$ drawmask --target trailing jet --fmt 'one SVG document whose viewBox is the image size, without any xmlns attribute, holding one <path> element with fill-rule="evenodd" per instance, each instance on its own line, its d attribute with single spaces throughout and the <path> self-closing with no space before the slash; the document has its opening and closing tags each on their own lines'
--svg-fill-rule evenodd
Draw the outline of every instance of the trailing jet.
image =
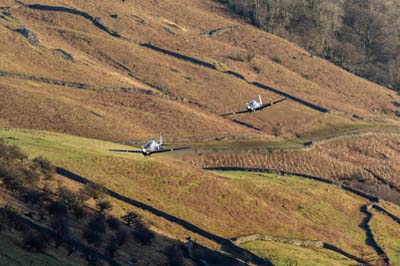
<svg viewBox="0 0 400 266">
<path fill-rule="evenodd" d="M 259 101 L 255 100 L 251 101 L 246 104 L 246 109 L 239 111 L 222 114 L 219 116 L 228 116 L 238 114 L 253 112 L 255 112 L 271 106 L 275 104 L 279 103 L 286 100 L 286 98 L 282 98 L 282 99 L 264 104 L 263 105 L 261 97 L 259 94 Z"/>
<path fill-rule="evenodd" d="M 160 134 L 160 141 L 150 140 L 147 142 L 142 146 L 142 150 L 127 150 L 115 149 L 111 149 L 108 151 L 119 152 L 137 153 L 141 153 L 145 156 L 149 156 L 154 153 L 170 152 L 175 151 L 187 149 L 191 148 L 189 147 L 181 147 L 165 149 L 164 147 L 163 138 L 162 134 Z"/>
</svg>

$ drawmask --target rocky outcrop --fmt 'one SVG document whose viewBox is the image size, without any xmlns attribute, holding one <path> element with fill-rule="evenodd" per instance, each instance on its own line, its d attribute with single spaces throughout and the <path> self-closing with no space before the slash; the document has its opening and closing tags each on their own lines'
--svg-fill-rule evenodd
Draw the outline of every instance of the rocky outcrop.
<svg viewBox="0 0 400 266">
<path fill-rule="evenodd" d="M 30 44 L 34 46 L 39 46 L 40 42 L 35 33 L 25 28 L 18 28 L 20 29 L 15 29 L 14 31 L 20 34 L 25 37 Z"/>
<path fill-rule="evenodd" d="M 72 61 L 72 62 L 74 61 L 74 57 L 69 53 L 61 49 L 54 49 L 53 52 L 53 54 L 63 59 L 68 61 Z"/>
<path fill-rule="evenodd" d="M 207 31 L 202 35 L 209 37 L 215 37 L 220 36 L 226 33 L 229 33 L 235 30 L 240 26 L 238 25 L 232 25 L 234 26 L 230 26 L 221 28 L 208 31 Z"/>
</svg>

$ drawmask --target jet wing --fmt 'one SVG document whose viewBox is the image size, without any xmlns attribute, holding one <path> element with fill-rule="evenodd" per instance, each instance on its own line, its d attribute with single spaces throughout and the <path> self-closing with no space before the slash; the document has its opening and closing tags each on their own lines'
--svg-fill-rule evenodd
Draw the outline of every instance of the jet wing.
<svg viewBox="0 0 400 266">
<path fill-rule="evenodd" d="M 171 152 L 181 150 L 190 149 L 190 147 L 178 147 L 176 148 L 163 149 L 161 150 L 151 152 L 154 153 L 158 153 L 167 152 Z"/>
<path fill-rule="evenodd" d="M 244 110 L 233 112 L 221 114 L 220 116 L 227 116 L 239 114 L 251 112 L 250 110 L 246 109 Z"/>
<path fill-rule="evenodd" d="M 287 98 L 283 98 L 276 101 L 270 102 L 263 105 L 259 108 L 256 110 L 261 110 L 265 108 L 270 107 L 274 105 L 284 101 L 288 99 Z"/>
<path fill-rule="evenodd" d="M 140 150 L 130 150 L 114 149 L 109 149 L 109 151 L 117 152 L 121 152 L 134 153 L 141 153 L 144 151 Z"/>
<path fill-rule="evenodd" d="M 268 103 L 267 103 L 263 105 L 259 108 L 254 111 L 262 110 L 263 109 L 279 103 L 284 101 L 288 98 L 282 98 L 282 99 Z M 221 114 L 220 116 L 227 116 L 239 114 L 253 112 L 253 111 L 247 109 L 239 111 Z"/>
</svg>

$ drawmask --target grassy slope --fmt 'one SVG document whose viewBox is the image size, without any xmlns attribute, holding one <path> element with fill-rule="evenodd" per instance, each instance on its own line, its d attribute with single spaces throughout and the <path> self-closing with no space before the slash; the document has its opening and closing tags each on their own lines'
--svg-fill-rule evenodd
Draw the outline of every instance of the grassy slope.
<svg viewBox="0 0 400 266">
<path fill-rule="evenodd" d="M 135 94 L 117 93 L 98 93 L 90 91 L 78 91 L 73 89 L 47 85 L 31 86 L 21 82 L 9 79 L 5 80 L 0 79 L 0 92 L 5 97 L 0 98 L 3 126 L 39 129 L 46 129 L 50 131 L 67 132 L 71 134 L 118 141 L 134 139 L 144 139 L 163 130 L 165 136 L 172 136 L 179 131 L 179 137 L 198 136 L 211 136 L 254 133 L 254 131 L 243 129 L 224 120 L 203 112 L 198 108 L 190 108 L 183 104 L 166 100 L 161 98 Z M 159 115 L 154 114 L 154 109 L 160 111 Z"/>
<path fill-rule="evenodd" d="M 100 94 L 69 91 L 67 95 L 61 88 L 64 98 L 47 86 L 34 82 L 0 78 L 0 90 L 8 94 L 19 88 L 11 101 L 2 98 L 2 105 L 11 105 L 19 112 L 1 111 L 0 123 L 7 126 L 50 130 L 110 140 L 141 138 L 149 134 L 156 134 L 161 129 L 179 137 L 198 136 L 205 137 L 227 135 L 252 134 L 256 132 L 225 119 L 218 118 L 216 114 L 243 108 L 244 103 L 259 94 L 265 99 L 277 99 L 281 96 L 255 88 L 236 78 L 185 62 L 142 48 L 135 44 L 111 37 L 80 17 L 64 13 L 34 11 L 23 8 L 11 9 L 13 17 L 10 21 L 2 20 L 0 30 L 4 49 L 1 58 L 4 63 L 2 70 L 21 72 L 37 76 L 87 83 L 99 87 L 105 86 L 143 88 L 156 91 L 160 89 L 172 97 L 182 97 L 201 106 L 154 97 L 116 93 Z M 174 50 L 192 54 L 211 62 L 220 62 L 249 76 L 251 80 L 259 80 L 314 102 L 348 112 L 381 116 L 384 108 L 389 114 L 393 103 L 399 97 L 388 91 L 347 74 L 322 60 L 308 58 L 304 51 L 278 38 L 258 30 L 226 15 L 223 9 L 210 2 L 186 1 L 167 1 L 157 4 L 140 1 L 130 1 L 124 4 L 103 1 L 101 5 L 75 0 L 64 1 L 63 5 L 86 11 L 95 16 L 99 16 L 106 25 L 135 40 L 152 42 Z M 293 102 L 287 101 L 269 110 L 252 115 L 245 115 L 237 118 L 259 128 L 270 134 L 275 126 L 290 134 L 301 133 L 327 126 L 340 127 L 354 127 L 354 121 L 331 115 L 324 115 Z M 232 33 L 215 38 L 201 36 L 205 29 L 212 29 L 231 24 L 241 24 L 240 28 Z M 9 30 L 24 26 L 36 33 L 42 45 L 35 47 L 29 44 L 21 35 Z M 254 50 L 257 55 L 251 63 L 233 61 L 228 58 L 245 52 L 244 46 Z M 74 55 L 75 63 L 61 59 L 52 52 L 57 48 L 62 48 Z M 310 68 L 317 78 L 311 82 L 302 77 L 301 65 Z M 282 58 L 284 66 L 271 62 L 270 57 L 283 57 L 287 52 L 297 64 Z M 32 3 L 59 5 L 57 1 L 26 1 Z M 255 66 L 263 67 L 264 71 L 257 75 L 250 69 Z M 330 85 L 341 77 L 340 89 Z M 145 20 L 144 24 L 137 23 L 134 16 L 141 16 Z M 165 31 L 166 26 L 176 31 L 174 35 Z M 109 14 L 119 14 L 119 19 L 112 19 Z M 53 103 L 41 99 L 45 96 L 52 98 Z M 86 119 L 78 121 L 72 118 L 77 115 Z M 28 110 L 24 112 L 25 106 L 39 106 Z M 63 120 L 55 125 L 55 117 L 59 117 Z M 329 72 L 321 78 L 319 72 Z M 55 102 L 64 108 L 54 108 Z M 48 116 L 44 116 L 45 110 L 50 110 Z M 154 116 L 155 111 L 164 115 Z"/>
<path fill-rule="evenodd" d="M 51 265 L 68 266 L 77 265 L 77 261 L 72 261 L 71 262 L 72 258 L 61 255 L 59 251 L 46 251 L 46 253 L 32 253 L 27 251 L 18 245 L 14 237 L 7 235 L 4 233 L 0 233 L 0 265 L 14 266 L 27 265 L 38 266 Z M 82 261 L 80 265 L 85 265 Z"/>
<path fill-rule="evenodd" d="M 297 265 L 330 266 L 347 266 L 354 265 L 354 261 L 330 251 L 322 249 L 305 248 L 281 243 L 274 243 L 262 241 L 254 241 L 242 245 L 242 247 L 250 250 L 258 255 L 262 257 L 266 257 L 271 258 L 274 265 L 279 266 L 283 266 L 288 265 L 289 262 L 297 262 Z"/>
<path fill-rule="evenodd" d="M 162 46 L 192 54 L 199 54 L 216 60 L 244 74 L 251 80 L 263 81 L 270 85 L 279 87 L 286 91 L 337 110 L 373 115 L 381 115 L 395 108 L 391 102 L 398 97 L 395 93 L 350 74 L 324 60 L 311 57 L 307 52 L 297 46 L 270 34 L 264 32 L 246 24 L 213 1 L 165 1 L 155 4 L 149 10 L 148 3 L 140 0 L 136 0 L 122 6 L 107 3 L 107 12 L 97 11 L 98 14 L 117 13 L 122 17 L 116 21 L 104 15 L 106 21 L 122 32 L 139 40 L 162 44 Z M 205 38 L 202 34 L 207 30 L 211 30 L 232 25 L 240 25 L 239 29 L 215 38 Z M 235 61 L 230 59 L 238 54 L 245 55 L 248 50 L 253 50 L 256 56 L 251 62 Z M 124 24 L 133 15 L 138 15 L 147 22 L 143 25 L 128 26 Z M 78 6 L 95 12 L 95 6 L 88 4 L 84 4 L 79 1 L 70 0 L 71 5 Z M 172 21 L 182 29 L 173 29 L 174 35 L 164 29 L 168 26 L 167 21 Z M 271 58 L 278 58 L 283 62 L 279 64 L 272 61 Z M 254 71 L 255 66 L 263 69 L 259 74 Z"/>
<path fill-rule="evenodd" d="M 374 210 L 373 214 L 374 214 L 373 219 L 371 223 L 371 228 L 375 235 L 376 239 L 379 244 L 387 254 L 389 258 L 393 265 L 400 265 L 400 229 L 399 224 L 394 221 L 389 217 L 381 213 Z M 399 209 L 399 207 L 396 208 Z"/>
<path fill-rule="evenodd" d="M 386 202 L 382 203 L 382 205 L 383 207 L 394 215 L 398 217 L 400 217 L 400 207 L 397 205 L 393 203 L 387 202 Z"/>
<path fill-rule="evenodd" d="M 259 233 L 298 238 L 317 239 L 334 244 L 357 255 L 357 246 L 364 245 L 364 233 L 358 226 L 363 217 L 358 211 L 364 201 L 334 187 L 303 180 L 293 177 L 279 177 L 272 175 L 266 175 L 231 173 L 215 174 L 194 169 L 175 161 L 164 155 L 153 158 L 145 158 L 138 155 L 112 154 L 106 150 L 111 147 L 118 148 L 122 146 L 104 142 L 52 133 L 2 130 L 0 136 L 11 142 L 19 145 L 32 156 L 43 155 L 49 158 L 56 164 L 82 175 L 119 193 L 147 204 L 188 221 L 210 232 L 229 238 L 248 234 Z M 175 227 L 168 230 L 165 222 L 155 219 L 153 224 L 165 232 L 179 239 L 184 238 L 187 233 Z M 116 211 L 119 215 L 125 210 L 131 208 L 126 205 L 117 203 Z"/>
</svg>

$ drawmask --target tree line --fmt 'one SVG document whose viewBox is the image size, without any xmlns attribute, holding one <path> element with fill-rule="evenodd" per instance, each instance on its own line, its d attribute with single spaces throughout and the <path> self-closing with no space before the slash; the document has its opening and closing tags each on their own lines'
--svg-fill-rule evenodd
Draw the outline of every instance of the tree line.
<svg viewBox="0 0 400 266">
<path fill-rule="evenodd" d="M 296 1 L 286 0 L 218 0 L 231 8 L 231 9 L 249 19 L 251 23 L 269 32 L 299 44 L 313 54 L 320 56 L 331 61 L 345 69 L 360 76 L 392 89 L 400 91 L 400 2 L 395 0 L 385 0 L 381 1 L 371 0 L 340 0 L 336 1 L 324 0 L 300 0 Z"/>
</svg>

